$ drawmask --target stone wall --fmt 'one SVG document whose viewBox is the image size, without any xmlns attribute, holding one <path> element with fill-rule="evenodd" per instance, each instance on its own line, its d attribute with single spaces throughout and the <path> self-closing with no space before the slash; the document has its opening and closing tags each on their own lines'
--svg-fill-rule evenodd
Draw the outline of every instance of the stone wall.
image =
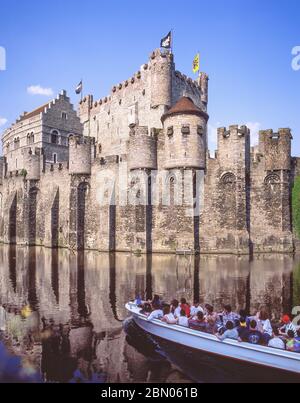
<svg viewBox="0 0 300 403">
<path fill-rule="evenodd" d="M 108 97 L 95 102 L 91 95 L 84 98 L 79 107 L 80 121 L 64 91 L 46 106 L 21 117 L 3 136 L 4 156 L 0 164 L 0 238 L 2 242 L 53 247 L 67 247 L 73 249 L 93 249 L 103 251 L 194 253 L 227 253 L 248 254 L 252 252 L 290 252 L 294 249 L 291 223 L 291 188 L 294 176 L 300 172 L 298 159 L 291 159 L 291 134 L 289 129 L 279 129 L 278 134 L 270 130 L 260 132 L 258 146 L 250 150 L 250 133 L 247 127 L 235 125 L 218 130 L 218 148 L 215 158 L 210 158 L 207 148 L 207 130 L 208 76 L 202 72 L 197 83 L 175 70 L 173 55 L 167 52 L 154 51 L 148 62 L 131 78 L 114 87 Z M 16 141 L 18 146 L 17 150 L 9 150 L 7 144 Z M 34 143 L 28 145 L 28 133 L 34 133 Z"/>
</svg>

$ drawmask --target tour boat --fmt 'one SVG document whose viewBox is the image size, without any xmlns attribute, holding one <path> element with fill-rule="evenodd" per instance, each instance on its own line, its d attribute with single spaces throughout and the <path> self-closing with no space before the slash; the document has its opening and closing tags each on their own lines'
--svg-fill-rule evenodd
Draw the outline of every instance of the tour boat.
<svg viewBox="0 0 300 403">
<path fill-rule="evenodd" d="M 148 321 L 146 316 L 139 312 L 142 310 L 135 304 L 130 302 L 125 306 L 132 316 L 136 324 L 145 331 L 153 335 L 168 341 L 176 343 L 180 345 L 209 353 L 226 358 L 235 360 L 250 364 L 286 371 L 296 374 L 300 374 L 300 353 L 296 353 L 248 343 L 228 339 L 221 341 L 214 335 L 194 330 L 176 325 L 170 325 L 159 320 Z"/>
</svg>

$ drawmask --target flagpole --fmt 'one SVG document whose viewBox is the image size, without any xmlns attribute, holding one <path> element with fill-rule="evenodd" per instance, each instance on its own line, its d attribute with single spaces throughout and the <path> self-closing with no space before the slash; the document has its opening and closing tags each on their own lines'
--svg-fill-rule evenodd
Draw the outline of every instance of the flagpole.
<svg viewBox="0 0 300 403">
<path fill-rule="evenodd" d="M 83 79 L 81 79 L 82 86 L 81 93 L 81 102 L 83 99 Z"/>
</svg>

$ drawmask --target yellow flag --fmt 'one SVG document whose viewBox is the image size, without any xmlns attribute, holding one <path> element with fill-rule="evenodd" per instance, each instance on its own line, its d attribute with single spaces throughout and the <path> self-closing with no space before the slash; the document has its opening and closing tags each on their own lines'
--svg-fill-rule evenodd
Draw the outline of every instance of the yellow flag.
<svg viewBox="0 0 300 403">
<path fill-rule="evenodd" d="M 193 73 L 197 73 L 200 69 L 200 54 L 198 53 L 195 57 L 193 61 Z"/>
</svg>

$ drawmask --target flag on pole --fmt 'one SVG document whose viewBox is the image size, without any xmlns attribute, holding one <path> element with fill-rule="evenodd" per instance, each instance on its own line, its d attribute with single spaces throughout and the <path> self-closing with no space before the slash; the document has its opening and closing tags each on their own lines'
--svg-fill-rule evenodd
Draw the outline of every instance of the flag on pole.
<svg viewBox="0 0 300 403">
<path fill-rule="evenodd" d="M 75 91 L 77 95 L 78 94 L 81 94 L 83 89 L 83 84 L 81 80 L 80 82 L 77 86 Z"/>
<path fill-rule="evenodd" d="M 200 69 L 200 54 L 198 53 L 195 57 L 193 61 L 193 73 L 197 73 Z"/>
<path fill-rule="evenodd" d="M 172 44 L 172 32 L 170 31 L 167 36 L 164 37 L 161 41 L 161 48 L 170 49 Z"/>
</svg>

